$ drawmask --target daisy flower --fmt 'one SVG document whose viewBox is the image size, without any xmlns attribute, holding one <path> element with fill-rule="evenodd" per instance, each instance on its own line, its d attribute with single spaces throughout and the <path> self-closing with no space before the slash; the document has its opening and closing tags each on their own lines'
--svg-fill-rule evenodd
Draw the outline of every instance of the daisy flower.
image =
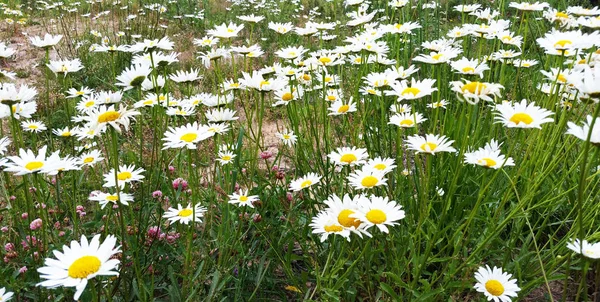
<svg viewBox="0 0 600 302">
<path fill-rule="evenodd" d="M 102 153 L 98 150 L 90 150 L 85 153 L 82 154 L 79 159 L 79 165 L 83 166 L 85 165 L 92 166 L 96 163 L 104 159 L 102 156 Z"/>
<path fill-rule="evenodd" d="M 207 117 L 208 122 L 216 123 L 232 121 L 239 119 L 235 115 L 236 113 L 237 112 L 228 108 L 219 108 L 217 109 L 212 109 L 205 113 L 206 119 Z"/>
<path fill-rule="evenodd" d="M 314 185 L 320 182 L 321 176 L 320 176 L 315 173 L 309 173 L 304 176 L 290 182 L 290 190 L 296 192 Z"/>
<path fill-rule="evenodd" d="M 480 63 L 476 58 L 471 60 L 463 57 L 460 60 L 451 62 L 451 66 L 454 71 L 460 74 L 471 75 L 479 75 L 480 78 L 483 78 L 483 72 L 490 69 L 485 62 Z"/>
<path fill-rule="evenodd" d="M 195 149 L 197 143 L 208 138 L 212 137 L 216 133 L 208 131 L 208 126 L 204 125 L 200 125 L 196 122 L 192 123 L 194 124 L 190 123 L 176 128 L 169 127 L 169 129 L 165 134 L 163 146 L 163 150 L 171 148 L 181 148 L 185 147 L 189 149 Z"/>
<path fill-rule="evenodd" d="M 62 137 L 70 137 L 73 135 L 69 128 L 70 127 L 66 127 L 62 129 L 56 129 L 52 130 L 52 133 L 57 136 Z"/>
<path fill-rule="evenodd" d="M 239 206 L 248 206 L 252 208 L 254 208 L 253 202 L 259 200 L 259 196 L 257 195 L 248 195 L 248 189 L 244 190 L 240 189 L 238 192 L 234 192 L 233 194 L 228 196 L 230 200 L 227 202 L 232 204 L 236 204 Z"/>
<path fill-rule="evenodd" d="M 32 120 L 28 120 L 30 121 L 24 121 L 20 124 L 25 131 L 38 133 L 39 132 L 47 130 L 47 128 L 43 122 Z"/>
<path fill-rule="evenodd" d="M 342 115 L 348 114 L 346 113 L 356 112 L 357 110 L 356 104 L 352 101 L 352 96 L 349 101 L 345 104 L 342 100 L 338 100 L 332 103 L 328 109 L 328 111 L 332 111 L 327 115 L 333 116 Z"/>
<path fill-rule="evenodd" d="M 55 288 L 60 286 L 67 287 L 75 287 L 76 291 L 73 299 L 77 301 L 85 289 L 89 280 L 99 276 L 118 276 L 117 266 L 121 262 L 117 259 L 110 259 L 115 255 L 121 252 L 119 247 L 115 247 L 117 240 L 116 236 L 108 235 L 102 243 L 100 243 L 100 234 L 96 234 L 89 243 L 87 239 L 83 234 L 81 237 L 81 243 L 72 240 L 70 247 L 63 246 L 63 252 L 53 251 L 54 256 L 58 259 L 46 258 L 44 262 L 45 266 L 37 269 L 40 274 L 40 278 L 45 280 L 36 285 L 51 288 Z"/>
<path fill-rule="evenodd" d="M 383 171 L 376 169 L 367 167 L 363 167 L 361 170 L 357 170 L 352 173 L 348 176 L 348 180 L 353 188 L 358 189 L 370 189 L 378 186 L 385 185 L 387 180 Z"/>
<path fill-rule="evenodd" d="M 427 107 L 430 108 L 435 109 L 439 108 L 443 108 L 445 109 L 447 104 L 448 104 L 446 100 L 442 100 L 438 102 L 433 102 L 429 104 L 427 104 Z"/>
<path fill-rule="evenodd" d="M 138 65 L 133 65 L 123 71 L 116 79 L 118 82 L 114 85 L 124 87 L 124 90 L 128 90 L 136 87 L 140 87 L 144 81 L 150 74 L 152 70 L 150 66 L 145 64 L 136 64 Z"/>
<path fill-rule="evenodd" d="M 367 149 L 362 148 L 350 147 L 342 147 L 337 149 L 326 156 L 337 165 L 341 166 L 345 166 L 347 165 L 351 166 L 364 164 L 368 158 Z"/>
<path fill-rule="evenodd" d="M 46 156 L 47 146 L 43 146 L 43 147 L 39 149 L 37 156 L 30 150 L 19 149 L 19 156 L 8 156 L 7 158 L 10 162 L 5 163 L 6 168 L 5 171 L 11 172 L 15 172 L 15 175 L 22 175 L 39 172 L 45 167 L 47 163 Z"/>
<path fill-rule="evenodd" d="M 164 213 L 163 218 L 167 219 L 171 222 L 178 222 L 187 225 L 191 222 L 195 222 L 202 223 L 201 219 L 206 211 L 206 208 L 200 206 L 200 204 L 196 204 L 195 207 L 188 203 L 187 207 L 183 207 L 179 203 L 176 209 L 171 207 Z"/>
<path fill-rule="evenodd" d="M 291 60 L 295 59 L 301 56 L 309 50 L 305 49 L 302 45 L 297 47 L 293 46 L 291 47 L 286 47 L 279 50 L 275 52 L 275 56 L 276 55 L 281 58 Z"/>
<path fill-rule="evenodd" d="M 117 179 L 119 187 L 122 189 L 125 187 L 125 184 L 135 182 L 141 182 L 144 177 L 141 173 L 146 171 L 142 168 L 135 169 L 135 165 L 126 166 L 128 165 L 124 165 L 119 167 L 119 171 L 116 173 L 114 168 L 109 171 L 109 173 L 103 175 L 105 183 L 102 187 L 115 187 L 115 178 Z"/>
<path fill-rule="evenodd" d="M 350 237 L 351 231 L 339 224 L 336 217 L 332 212 L 328 211 L 322 211 L 317 214 L 317 216 L 313 217 L 309 226 L 313 228 L 312 234 L 320 235 L 320 241 L 323 242 L 328 238 L 330 234 L 340 235 L 350 241 Z"/>
<path fill-rule="evenodd" d="M 297 136 L 295 135 L 293 131 L 291 131 L 285 130 L 281 132 L 277 132 L 275 135 L 286 145 L 291 147 L 291 146 L 295 144 L 297 140 Z"/>
<path fill-rule="evenodd" d="M 46 66 L 56 75 L 61 74 L 66 77 L 66 74 L 76 72 L 84 68 L 80 60 L 77 58 L 72 60 L 56 60 L 58 61 L 50 60 Z"/>
<path fill-rule="evenodd" d="M 498 84 L 484 82 L 470 81 L 464 80 L 464 82 L 460 81 L 454 81 L 450 82 L 452 86 L 451 90 L 456 92 L 457 96 L 459 100 L 464 100 L 471 104 L 475 104 L 482 100 L 493 102 L 494 99 L 491 97 L 500 97 L 500 89 L 504 88 L 502 85 Z"/>
<path fill-rule="evenodd" d="M 10 138 L 8 137 L 3 137 L 1 138 L 0 139 L 0 155 L 4 155 L 6 153 L 7 149 L 11 142 Z"/>
<path fill-rule="evenodd" d="M 416 112 L 414 113 L 407 112 L 405 113 L 401 113 L 393 115 L 390 117 L 390 121 L 387 123 L 390 124 L 395 125 L 402 128 L 410 128 L 414 127 L 418 124 L 422 123 L 422 122 L 427 120 L 428 119 L 424 118 L 422 114 Z"/>
<path fill-rule="evenodd" d="M 497 144 L 499 143 L 492 138 L 492 141 L 481 148 L 473 152 L 468 152 L 464 154 L 465 158 L 465 163 L 482 166 L 488 168 L 498 169 L 504 166 L 515 166 L 513 159 L 509 157 L 508 160 L 504 155 L 500 154 L 501 152 L 500 148 L 501 144 Z"/>
<path fill-rule="evenodd" d="M 368 169 L 370 168 L 373 169 L 381 171 L 386 174 L 390 172 L 395 168 L 396 168 L 395 161 L 393 158 L 386 158 L 376 157 L 376 158 L 368 160 L 364 167 Z"/>
<path fill-rule="evenodd" d="M 220 25 L 218 25 L 213 29 L 207 31 L 207 34 L 210 36 L 227 39 L 230 38 L 236 37 L 240 31 L 244 28 L 243 24 L 239 26 L 233 23 L 229 23 L 229 24 L 224 23 Z"/>
<path fill-rule="evenodd" d="M 401 100 L 412 100 L 421 98 L 432 94 L 432 92 L 437 91 L 438 88 L 432 87 L 436 81 L 435 79 L 425 79 L 421 81 L 417 81 L 412 77 L 410 84 L 405 80 L 401 82 L 397 81 L 390 85 L 393 90 L 384 91 L 386 95 L 392 95 L 396 96 Z"/>
<path fill-rule="evenodd" d="M 223 166 L 232 162 L 236 156 L 233 152 L 229 151 L 220 151 L 218 154 L 217 162 L 218 160 L 222 166 Z"/>
<path fill-rule="evenodd" d="M 509 2 L 509 7 L 516 8 L 517 10 L 528 11 L 541 11 L 550 6 L 547 2 L 537 2 L 533 3 L 523 2 L 517 3 L 519 2 L 511 2 L 510 4 Z"/>
<path fill-rule="evenodd" d="M 89 200 L 98 202 L 101 205 L 101 209 L 104 209 L 108 203 L 116 204 L 118 202 L 124 205 L 129 205 L 129 202 L 132 202 L 134 199 L 133 195 L 127 193 L 119 192 L 119 195 L 115 194 L 106 193 L 100 192 L 89 197 Z"/>
<path fill-rule="evenodd" d="M 452 59 L 458 56 L 462 51 L 461 49 L 450 47 L 446 47 L 448 48 L 441 49 L 437 52 L 432 52 L 428 55 L 422 54 L 418 56 L 413 59 L 415 61 L 421 62 L 429 64 L 436 64 L 447 63 Z"/>
<path fill-rule="evenodd" d="M 581 127 L 572 122 L 568 122 L 568 129 L 566 133 L 574 136 L 584 141 L 587 141 L 589 135 L 590 137 L 590 142 L 596 145 L 600 145 L 600 118 L 596 118 L 595 121 L 591 115 L 588 115 L 585 121 Z M 593 123 L 594 125 L 593 129 L 590 128 Z M 591 130 L 591 135 L 589 134 Z"/>
<path fill-rule="evenodd" d="M 128 131 L 130 122 L 136 115 L 140 115 L 140 112 L 133 110 L 127 110 L 127 107 L 120 106 L 118 111 L 115 109 L 114 105 L 109 106 L 103 105 L 95 109 L 90 110 L 85 118 L 89 125 L 97 134 L 103 132 L 107 126 L 112 126 L 117 132 L 121 133 L 121 125 Z"/>
<path fill-rule="evenodd" d="M 30 40 L 32 44 L 33 45 L 40 48 L 49 48 L 59 43 L 63 36 L 62 35 L 58 35 L 54 36 L 47 33 L 48 34 L 45 34 L 44 38 L 42 38 L 38 36 L 30 37 Z"/>
<path fill-rule="evenodd" d="M 409 137 L 404 141 L 409 145 L 408 148 L 415 151 L 418 153 L 426 153 L 434 155 L 439 152 L 454 152 L 457 150 L 450 145 L 455 141 L 451 140 L 448 140 L 448 138 L 442 135 L 426 134 L 425 137 L 418 135 L 414 135 Z"/>
<path fill-rule="evenodd" d="M 368 199 L 363 195 L 356 195 L 352 197 L 348 194 L 346 194 L 341 198 L 334 194 L 328 197 L 324 202 L 328 207 L 326 211 L 330 213 L 332 217 L 335 217 L 337 224 L 350 231 L 362 237 L 363 234 L 370 236 L 367 232 L 363 232 L 362 223 L 359 219 L 352 217 L 358 210 L 360 204 L 368 202 Z"/>
<path fill-rule="evenodd" d="M 356 213 L 349 216 L 361 220 L 365 225 L 365 230 L 375 225 L 381 232 L 389 233 L 388 226 L 398 225 L 397 221 L 403 219 L 405 216 L 405 211 L 402 210 L 402 206 L 398 205 L 394 200 L 390 201 L 388 197 L 380 197 L 372 195 L 367 201 L 359 204 L 359 207 Z"/>
<path fill-rule="evenodd" d="M 489 301 L 494 300 L 494 302 L 510 302 L 512 297 L 517 297 L 517 292 L 521 290 L 517 285 L 515 279 L 511 279 L 512 275 L 505 272 L 500 268 L 495 267 L 492 269 L 486 265 L 486 267 L 480 267 L 475 274 L 475 278 L 477 282 L 474 287 L 479 292 L 483 293 Z"/>
<path fill-rule="evenodd" d="M 527 102 L 524 98 L 520 103 L 511 104 L 510 102 L 504 102 L 495 106 L 497 123 L 501 123 L 510 128 L 536 128 L 541 129 L 541 125 L 544 123 L 553 122 L 554 120 L 548 116 L 554 115 L 551 111 L 547 110 L 535 105 L 534 101 L 528 105 Z"/>
<path fill-rule="evenodd" d="M 8 301 L 12 299 L 14 294 L 15 293 L 6 291 L 6 288 L 2 287 L 4 288 L 0 288 L 0 301 L 4 302 Z"/>
<path fill-rule="evenodd" d="M 581 254 L 586 257 L 593 259 L 600 259 L 600 243 L 590 243 L 586 240 L 581 241 L 577 239 L 572 242 L 567 244 L 567 248 L 568 248 L 577 253 Z"/>
</svg>

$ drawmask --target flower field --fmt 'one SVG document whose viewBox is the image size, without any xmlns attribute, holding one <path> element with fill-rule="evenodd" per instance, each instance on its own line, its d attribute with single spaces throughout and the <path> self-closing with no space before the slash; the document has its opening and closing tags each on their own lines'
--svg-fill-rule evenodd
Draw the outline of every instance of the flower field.
<svg viewBox="0 0 600 302">
<path fill-rule="evenodd" d="M 513 2 L 509 1 L 421 0 L 117 0 L 61 1 L 5 0 L 0 5 L 0 301 L 590 301 L 600 300 L 600 9 L 587 1 Z"/>
</svg>

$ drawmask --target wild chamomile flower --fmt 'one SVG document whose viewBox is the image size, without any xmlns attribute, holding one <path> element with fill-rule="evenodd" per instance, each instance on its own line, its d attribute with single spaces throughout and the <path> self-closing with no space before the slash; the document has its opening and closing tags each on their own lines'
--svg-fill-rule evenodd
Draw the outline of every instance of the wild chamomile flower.
<svg viewBox="0 0 600 302">
<path fill-rule="evenodd" d="M 479 292 L 483 293 L 489 301 L 494 300 L 494 302 L 510 302 L 512 297 L 517 297 L 517 292 L 521 290 L 517 285 L 515 279 L 511 279 L 512 275 L 505 272 L 500 268 L 495 267 L 492 269 L 486 265 L 486 267 L 480 267 L 475 274 L 475 278 L 477 282 L 474 287 Z"/>
<path fill-rule="evenodd" d="M 104 209 L 108 203 L 118 204 L 118 203 L 128 206 L 129 202 L 133 202 L 134 198 L 132 194 L 124 193 L 119 191 L 119 195 L 101 192 L 96 194 L 90 195 L 89 200 L 91 201 L 95 201 L 99 203 L 102 209 Z"/>
<path fill-rule="evenodd" d="M 189 203 L 186 207 L 182 207 L 181 204 L 178 204 L 177 208 L 170 208 L 163 214 L 163 218 L 167 219 L 171 222 L 178 222 L 187 225 L 191 222 L 202 223 L 201 219 L 206 211 L 206 209 L 199 204 L 193 206 Z"/>
<path fill-rule="evenodd" d="M 568 129 L 566 133 L 574 136 L 580 139 L 580 140 L 587 141 L 589 135 L 590 137 L 590 143 L 600 146 L 600 118 L 596 118 L 595 121 L 591 115 L 588 115 L 585 121 L 581 127 L 572 122 L 568 122 Z M 592 124 L 594 124 L 593 129 L 591 127 Z"/>
<path fill-rule="evenodd" d="M 391 116 L 388 124 L 395 125 L 402 128 L 412 128 L 421 123 L 427 120 L 422 114 L 416 112 L 414 113 L 407 112 L 403 113 L 396 114 Z"/>
<path fill-rule="evenodd" d="M 393 90 L 384 91 L 386 95 L 392 95 L 397 96 L 399 100 L 410 100 L 419 99 L 426 96 L 431 95 L 435 90 L 436 92 L 438 88 L 432 87 L 436 81 L 435 79 L 425 79 L 421 81 L 417 81 L 412 77 L 410 84 L 405 80 L 401 82 L 397 81 L 390 85 Z"/>
<path fill-rule="evenodd" d="M 351 186 L 356 189 L 370 189 L 379 186 L 386 185 L 386 180 L 384 171 L 368 167 L 364 167 L 361 169 L 355 171 L 348 176 L 349 181 Z"/>
<path fill-rule="evenodd" d="M 170 148 L 181 148 L 185 147 L 189 149 L 197 149 L 197 143 L 208 138 L 212 137 L 216 133 L 208 131 L 208 126 L 204 125 L 200 125 L 196 122 L 192 123 L 189 123 L 185 125 L 174 128 L 169 126 L 169 129 L 165 134 L 163 146 L 163 150 Z"/>
<path fill-rule="evenodd" d="M 351 233 L 350 229 L 343 227 L 338 221 L 337 217 L 330 211 L 322 211 L 317 214 L 317 216 L 313 217 L 309 226 L 313 229 L 312 233 L 315 234 L 320 235 L 320 241 L 323 242 L 328 238 L 330 234 L 334 234 L 339 235 L 346 239 L 350 242 L 350 235 Z"/>
<path fill-rule="evenodd" d="M 586 240 L 581 241 L 577 239 L 572 242 L 567 244 L 567 248 L 586 257 L 593 259 L 600 259 L 600 243 L 590 243 Z"/>
<path fill-rule="evenodd" d="M 296 143 L 297 139 L 297 137 L 294 133 L 293 131 L 285 130 L 281 132 L 277 132 L 275 135 L 286 145 L 291 147 L 292 146 Z"/>
<path fill-rule="evenodd" d="M 482 100 L 492 102 L 495 100 L 491 97 L 500 97 L 500 89 L 504 89 L 503 85 L 492 83 L 473 81 L 464 80 L 464 82 L 460 81 L 454 81 L 450 82 L 452 86 L 452 91 L 455 91 L 459 100 L 464 100 L 471 104 L 475 104 Z"/>
<path fill-rule="evenodd" d="M 509 102 L 504 102 L 495 106 L 497 123 L 501 123 L 510 128 L 536 128 L 541 129 L 541 125 L 544 123 L 553 122 L 554 120 L 548 116 L 554 115 L 551 111 L 547 110 L 535 105 L 534 101 L 528 105 L 527 100 L 523 99 L 522 101 L 513 105 Z"/>
<path fill-rule="evenodd" d="M 492 138 L 492 141 L 485 145 L 484 147 L 472 152 L 468 152 L 464 154 L 465 158 L 465 163 L 482 166 L 488 168 L 498 169 L 504 166 L 515 166 L 514 162 L 512 158 L 507 158 L 501 154 L 500 144 Z"/>
<path fill-rule="evenodd" d="M 85 235 L 81 235 L 81 243 L 72 240 L 70 247 L 63 246 L 63 252 L 53 250 L 54 256 L 58 259 L 46 258 L 44 262 L 45 266 L 37 269 L 40 274 L 40 278 L 45 280 L 36 285 L 51 288 L 55 288 L 60 286 L 67 287 L 75 287 L 76 291 L 73 299 L 77 301 L 85 289 L 89 280 L 99 276 L 118 276 L 117 266 L 121 263 L 118 259 L 110 259 L 121 251 L 119 247 L 115 247 L 117 242 L 117 238 L 109 234 L 101 244 L 100 241 L 100 234 L 94 236 L 89 243 Z"/>
<path fill-rule="evenodd" d="M 388 226 L 398 225 L 397 221 L 403 219 L 405 216 L 405 212 L 400 205 L 398 205 L 394 200 L 390 201 L 388 197 L 380 197 L 372 195 L 367 201 L 359 204 L 357 212 L 349 216 L 358 219 L 365 224 L 365 230 L 369 229 L 370 227 L 375 226 L 381 231 L 385 233 L 389 233 Z"/>
<path fill-rule="evenodd" d="M 237 155 L 230 151 L 220 151 L 218 154 L 217 162 L 218 160 L 222 166 L 233 162 L 233 161 L 236 156 Z"/>
<path fill-rule="evenodd" d="M 345 115 L 345 114 L 357 111 L 357 109 L 356 104 L 352 101 L 352 97 L 351 97 L 346 104 L 343 100 L 338 100 L 334 102 L 329 106 L 328 111 L 330 111 L 329 115 L 337 116 L 338 115 Z"/>
<path fill-rule="evenodd" d="M 315 173 L 309 173 L 304 176 L 290 182 L 290 190 L 296 192 L 314 185 L 320 182 L 321 176 L 320 176 Z"/>
<path fill-rule="evenodd" d="M 424 137 L 417 134 L 406 138 L 408 139 L 404 141 L 409 145 L 408 148 L 415 151 L 418 153 L 426 153 L 434 155 L 440 152 L 454 152 L 457 150 L 451 146 L 454 141 L 449 139 L 443 135 L 427 134 Z"/>
<path fill-rule="evenodd" d="M 144 177 L 141 173 L 146 171 L 142 168 L 135 169 L 134 165 L 124 165 L 120 167 L 117 173 L 113 167 L 108 173 L 103 175 L 105 183 L 102 187 L 115 187 L 115 179 L 116 179 L 120 188 L 123 189 L 127 183 L 137 182 L 141 182 Z"/>
<path fill-rule="evenodd" d="M 229 199 L 228 203 L 235 204 L 239 206 L 248 206 L 252 208 L 254 208 L 253 202 L 259 200 L 259 196 L 257 195 L 248 195 L 248 190 L 243 190 L 241 189 L 237 192 L 232 193 L 234 194 L 227 196 L 230 198 Z"/>
<path fill-rule="evenodd" d="M 345 166 L 347 165 L 351 166 L 364 164 L 368 158 L 367 149 L 362 148 L 350 147 L 342 147 L 337 149 L 326 156 L 337 165 L 341 166 Z"/>
</svg>

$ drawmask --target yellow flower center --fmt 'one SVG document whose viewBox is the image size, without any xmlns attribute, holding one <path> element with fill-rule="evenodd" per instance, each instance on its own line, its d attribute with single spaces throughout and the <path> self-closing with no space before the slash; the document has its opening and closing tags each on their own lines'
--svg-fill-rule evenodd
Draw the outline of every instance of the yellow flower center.
<svg viewBox="0 0 600 302">
<path fill-rule="evenodd" d="M 567 14 L 563 12 L 557 12 L 555 16 L 558 18 L 567 18 L 569 17 L 568 14 Z"/>
<path fill-rule="evenodd" d="M 533 118 L 529 114 L 525 113 L 515 113 L 510 119 L 510 121 L 516 124 L 523 123 L 528 125 L 532 123 L 533 122 Z"/>
<path fill-rule="evenodd" d="M 369 176 L 364 177 L 361 182 L 361 185 L 367 188 L 369 188 L 373 187 L 378 184 L 379 181 L 377 177 L 369 175 Z"/>
<path fill-rule="evenodd" d="M 385 213 L 382 211 L 378 209 L 373 209 L 366 213 L 366 219 L 370 222 L 374 224 L 380 224 L 386 221 L 387 217 Z"/>
<path fill-rule="evenodd" d="M 325 225 L 324 228 L 325 231 L 329 233 L 334 232 L 339 232 L 343 231 L 343 227 L 338 225 Z"/>
<path fill-rule="evenodd" d="M 357 160 L 357 157 L 353 154 L 349 153 L 351 154 L 345 154 L 341 156 L 340 161 L 345 163 L 349 164 Z"/>
<path fill-rule="evenodd" d="M 405 88 L 402 92 L 401 95 L 403 95 L 403 96 L 408 94 L 412 94 L 414 96 L 418 95 L 420 92 L 421 91 L 417 88 L 413 87 L 407 87 L 409 88 Z"/>
<path fill-rule="evenodd" d="M 474 73 L 475 71 L 476 70 L 472 67 L 464 67 L 463 69 L 462 67 L 462 72 L 465 73 Z"/>
<path fill-rule="evenodd" d="M 228 155 L 225 155 L 220 158 L 224 161 L 228 161 L 231 160 L 232 157 Z"/>
<path fill-rule="evenodd" d="M 382 171 L 388 166 L 384 165 L 386 164 L 380 163 L 373 166 L 373 167 L 378 170 Z"/>
<path fill-rule="evenodd" d="M 311 185 L 312 185 L 312 181 L 310 180 L 306 180 L 302 182 L 300 186 L 301 188 L 305 188 Z"/>
<path fill-rule="evenodd" d="M 180 140 L 184 141 L 189 143 L 193 141 L 197 138 L 198 135 L 195 133 L 187 133 L 180 137 Z"/>
<path fill-rule="evenodd" d="M 496 161 L 490 158 L 481 158 L 483 159 L 479 159 L 478 162 L 479 164 L 489 168 L 495 166 L 497 164 Z"/>
<path fill-rule="evenodd" d="M 406 120 L 402 120 L 399 124 L 401 125 L 399 126 L 410 127 L 414 125 L 414 121 L 409 119 L 404 119 Z"/>
<path fill-rule="evenodd" d="M 499 281 L 495 280 L 490 280 L 485 283 L 485 287 L 488 292 L 492 295 L 497 297 L 498 296 L 502 295 L 504 292 L 504 287 Z"/>
<path fill-rule="evenodd" d="M 248 198 L 247 196 L 240 196 L 239 199 L 239 201 L 244 202 L 245 202 L 249 199 Z"/>
<path fill-rule="evenodd" d="M 98 117 L 98 122 L 101 123 L 111 122 L 116 120 L 120 117 L 120 113 L 116 111 L 112 110 L 110 111 L 108 111 L 102 114 Z"/>
<path fill-rule="evenodd" d="M 65 137 L 69 137 L 73 134 L 69 131 L 64 131 L 66 132 L 61 133 L 61 136 Z"/>
<path fill-rule="evenodd" d="M 340 106 L 337 112 L 340 113 L 345 113 L 349 110 L 350 106 L 346 104 L 345 104 L 341 106 Z"/>
<path fill-rule="evenodd" d="M 112 202 L 119 200 L 119 197 L 116 195 L 108 195 L 106 198 L 106 200 L 110 201 L 114 201 Z"/>
<path fill-rule="evenodd" d="M 327 65 L 327 64 L 332 62 L 332 60 L 330 58 L 326 57 L 322 57 L 320 58 L 319 59 L 319 63 L 320 61 L 323 65 Z"/>
<path fill-rule="evenodd" d="M 95 256 L 83 256 L 72 263 L 68 269 L 68 276 L 75 279 L 82 279 L 86 278 L 90 275 L 98 272 L 101 266 L 101 262 L 99 258 Z"/>
<path fill-rule="evenodd" d="M 94 161 L 94 157 L 87 157 L 82 161 L 85 163 L 90 163 Z"/>
<path fill-rule="evenodd" d="M 559 74 L 557 77 L 557 81 L 562 83 L 566 83 L 567 81 L 567 79 L 565 75 L 563 74 Z"/>
<path fill-rule="evenodd" d="M 422 144 L 420 148 L 424 151 L 433 151 L 437 148 L 437 144 L 429 142 L 425 142 L 427 143 Z"/>
<path fill-rule="evenodd" d="M 264 85 L 270 85 L 270 82 L 268 81 L 261 81 L 259 86 L 260 86 L 261 89 L 263 86 Z"/>
<path fill-rule="evenodd" d="M 398 24 L 400 23 L 396 24 L 395 25 L 394 27 L 398 30 L 400 30 L 403 25 L 404 24 Z"/>
<path fill-rule="evenodd" d="M 124 181 L 130 179 L 132 176 L 131 172 L 125 171 L 117 174 L 117 177 L 119 181 Z"/>
<path fill-rule="evenodd" d="M 283 94 L 281 98 L 283 101 L 287 102 L 293 99 L 293 97 L 292 93 L 288 92 L 287 92 Z"/>
<path fill-rule="evenodd" d="M 464 94 L 466 90 L 467 91 L 472 94 L 481 94 L 482 91 L 487 87 L 486 84 L 479 82 L 472 82 L 465 84 L 461 89 Z"/>
<path fill-rule="evenodd" d="M 438 60 L 444 55 L 440 53 L 433 55 L 432 58 L 437 61 Z"/>
<path fill-rule="evenodd" d="M 285 140 L 288 140 L 292 137 L 288 134 L 284 134 L 283 137 Z"/>
<path fill-rule="evenodd" d="M 38 126 L 34 124 L 30 124 L 29 126 L 28 124 L 28 128 L 34 130 L 39 128 Z"/>
<path fill-rule="evenodd" d="M 184 209 L 183 209 L 178 212 L 178 216 L 181 217 L 187 217 L 193 214 L 193 210 L 188 208 Z"/>
<path fill-rule="evenodd" d="M 554 45 L 555 48 L 560 49 L 568 47 L 570 45 L 572 45 L 572 41 L 568 40 L 558 40 Z"/>
<path fill-rule="evenodd" d="M 39 169 L 43 167 L 44 165 L 44 163 L 39 161 L 34 161 L 27 163 L 25 166 L 25 168 L 31 171 Z"/>
<path fill-rule="evenodd" d="M 310 81 L 311 80 L 311 76 L 307 74 L 303 74 L 302 77 L 302 79 L 306 81 Z"/>
<path fill-rule="evenodd" d="M 343 226 L 348 228 L 353 227 L 357 228 L 360 226 L 361 222 L 360 220 L 355 218 L 349 217 L 350 215 L 354 214 L 354 211 L 349 209 L 344 209 L 339 213 L 337 218 L 339 223 Z"/>
<path fill-rule="evenodd" d="M 338 98 L 334 95 L 328 95 L 327 98 L 328 101 L 334 101 Z"/>
<path fill-rule="evenodd" d="M 503 41 L 507 42 L 512 40 L 512 37 L 508 35 L 504 36 L 502 38 Z"/>
</svg>

